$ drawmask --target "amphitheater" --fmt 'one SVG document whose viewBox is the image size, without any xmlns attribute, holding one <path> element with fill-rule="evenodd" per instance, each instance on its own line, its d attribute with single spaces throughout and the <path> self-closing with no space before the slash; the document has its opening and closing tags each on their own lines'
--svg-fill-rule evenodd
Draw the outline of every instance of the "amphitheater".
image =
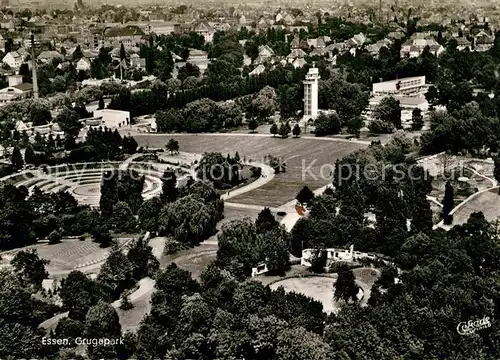
<svg viewBox="0 0 500 360">
<path fill-rule="evenodd" d="M 71 193 L 80 204 L 95 207 L 99 207 L 101 181 L 106 172 L 115 169 L 123 170 L 134 169 L 139 175 L 144 176 L 145 182 L 142 194 L 146 200 L 156 196 L 161 193 L 162 182 L 161 178 L 166 168 L 174 168 L 177 172 L 177 178 L 178 182 L 186 181 L 188 176 L 194 176 L 194 170 L 186 169 L 187 166 L 146 162 L 137 162 L 133 160 L 139 156 L 133 156 L 122 162 L 102 162 L 67 164 L 48 167 L 42 169 L 28 170 L 8 176 L 0 180 L 13 184 L 17 187 L 21 186 L 25 186 L 31 194 L 36 186 L 43 192 L 54 193 L 65 191 Z"/>
</svg>

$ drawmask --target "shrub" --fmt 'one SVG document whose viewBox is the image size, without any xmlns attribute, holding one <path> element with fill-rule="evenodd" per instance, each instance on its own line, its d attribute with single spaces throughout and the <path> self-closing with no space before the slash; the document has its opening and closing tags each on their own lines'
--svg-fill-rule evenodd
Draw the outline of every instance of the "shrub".
<svg viewBox="0 0 500 360">
<path fill-rule="evenodd" d="M 55 230 L 51 232 L 48 237 L 49 243 L 50 244 L 56 244 L 61 242 L 62 237 L 58 231 L 56 230 Z"/>
</svg>

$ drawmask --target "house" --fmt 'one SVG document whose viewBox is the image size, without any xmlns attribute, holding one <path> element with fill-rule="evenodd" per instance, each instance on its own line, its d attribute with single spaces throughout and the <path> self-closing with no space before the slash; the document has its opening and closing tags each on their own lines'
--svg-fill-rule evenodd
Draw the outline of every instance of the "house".
<svg viewBox="0 0 500 360">
<path fill-rule="evenodd" d="M 146 60 L 145 58 L 135 57 L 131 57 L 131 66 L 137 69 L 141 70 L 145 70 L 146 66 Z"/>
<path fill-rule="evenodd" d="M 12 101 L 24 99 L 32 97 L 33 93 L 33 85 L 29 83 L 23 83 L 22 75 L 13 75 L 9 77 L 9 86 L 0 90 L 0 105 L 3 105 Z"/>
<path fill-rule="evenodd" d="M 304 58 L 297 58 L 292 62 L 292 66 L 295 68 L 301 68 L 305 65 L 307 64 L 307 63 Z"/>
<path fill-rule="evenodd" d="M 258 49 L 258 57 L 254 60 L 255 64 L 259 64 L 269 62 L 275 55 L 275 54 L 271 47 L 267 45 L 260 45 Z"/>
<path fill-rule="evenodd" d="M 208 53 L 204 51 L 196 49 L 189 49 L 189 56 L 187 60 L 187 62 L 197 66 L 200 70 L 201 74 L 202 73 L 207 69 L 210 62 L 208 58 Z"/>
<path fill-rule="evenodd" d="M 259 64 L 254 70 L 249 73 L 249 76 L 256 76 L 262 74 L 265 70 L 265 66 L 263 64 Z"/>
<path fill-rule="evenodd" d="M 115 46 L 123 44 L 125 48 L 129 48 L 134 47 L 138 44 L 144 43 L 146 41 L 143 37 L 145 34 L 139 27 L 130 25 L 122 28 L 116 27 L 108 27 L 103 31 L 103 35 L 105 39 Z"/>
<path fill-rule="evenodd" d="M 94 110 L 94 118 L 102 118 L 102 125 L 106 127 L 111 129 L 115 128 L 124 127 L 130 124 L 130 112 L 126 111 L 122 111 L 109 109 L 103 109 L 99 110 Z"/>
<path fill-rule="evenodd" d="M 474 51 L 482 52 L 487 51 L 493 47 L 495 39 L 494 36 L 490 35 L 484 31 L 480 31 L 474 38 L 475 39 L 474 44 Z"/>
<path fill-rule="evenodd" d="M 57 51 L 42 51 L 38 57 L 37 58 L 38 61 L 45 64 L 50 62 L 54 59 L 63 59 L 63 56 Z"/>
<path fill-rule="evenodd" d="M 16 51 L 12 51 L 8 53 L 7 53 L 2 60 L 3 63 L 7 65 L 11 68 L 14 69 L 19 69 L 23 61 L 23 59 L 20 54 Z"/>
<path fill-rule="evenodd" d="M 457 50 L 462 51 L 466 49 L 467 48 L 469 48 L 470 51 L 472 48 L 472 43 L 467 39 L 463 37 L 459 37 L 455 39 L 457 42 Z"/>
<path fill-rule="evenodd" d="M 416 34 L 416 37 L 408 40 L 402 44 L 400 52 L 400 57 L 408 57 L 412 58 L 420 56 L 424 50 L 428 46 L 431 53 L 436 56 L 440 55 L 445 51 L 444 47 L 440 45 L 437 41 L 430 37 L 424 37 L 423 34 Z"/>
<path fill-rule="evenodd" d="M 328 36 L 322 36 L 314 39 L 309 39 L 308 38 L 307 43 L 309 47 L 318 48 L 325 48 L 326 46 L 326 42 L 331 40 L 330 39 Z"/>
<path fill-rule="evenodd" d="M 299 58 L 303 58 L 307 56 L 307 53 L 301 49 L 292 49 L 291 53 L 287 56 L 287 60 L 288 58 L 289 62 L 293 62 L 293 60 Z"/>
<path fill-rule="evenodd" d="M 200 23 L 195 27 L 194 31 L 200 35 L 204 37 L 205 42 L 212 42 L 215 31 L 213 27 L 206 23 Z"/>
<path fill-rule="evenodd" d="M 87 58 L 83 57 L 77 62 L 75 67 L 77 71 L 90 71 L 91 67 L 91 63 Z"/>
</svg>

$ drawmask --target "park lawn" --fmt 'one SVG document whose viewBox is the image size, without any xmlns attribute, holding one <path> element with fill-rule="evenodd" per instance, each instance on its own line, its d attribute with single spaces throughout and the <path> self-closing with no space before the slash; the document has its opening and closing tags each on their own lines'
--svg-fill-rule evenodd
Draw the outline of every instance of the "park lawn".
<svg viewBox="0 0 500 360">
<path fill-rule="evenodd" d="M 189 135 L 145 135 L 135 135 L 136 141 L 142 146 L 163 148 L 170 138 L 179 141 L 180 151 L 201 154 L 205 152 L 220 152 L 224 155 L 229 153 L 233 155 L 238 152 L 241 158 L 262 163 L 269 154 L 286 160 L 287 171 L 276 176 L 271 182 L 259 188 L 231 199 L 231 202 L 276 207 L 294 199 L 299 190 L 305 185 L 314 190 L 332 182 L 330 172 L 336 160 L 342 158 L 353 151 L 367 147 L 366 145 L 355 143 L 314 139 L 292 138 L 282 139 L 277 137 L 247 136 Z M 320 172 L 323 166 L 323 174 Z M 305 171 L 310 168 L 310 172 Z"/>
<path fill-rule="evenodd" d="M 473 212 L 483 212 L 486 220 L 490 222 L 495 221 L 500 217 L 500 197 L 497 189 L 493 189 L 482 193 L 476 196 L 469 201 L 456 211 L 453 215 L 453 225 L 459 225 L 465 223 Z"/>
</svg>

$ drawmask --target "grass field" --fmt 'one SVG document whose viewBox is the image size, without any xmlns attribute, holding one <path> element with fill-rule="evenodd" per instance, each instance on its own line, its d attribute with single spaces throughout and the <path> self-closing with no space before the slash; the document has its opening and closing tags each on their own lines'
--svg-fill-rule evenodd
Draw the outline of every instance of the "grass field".
<svg viewBox="0 0 500 360">
<path fill-rule="evenodd" d="M 321 187 L 331 182 L 329 165 L 348 154 L 366 146 L 361 144 L 345 142 L 325 141 L 311 139 L 291 138 L 285 139 L 269 137 L 236 136 L 196 135 L 162 136 L 154 135 L 136 135 L 135 138 L 140 146 L 157 147 L 164 147 L 169 139 L 173 138 L 179 141 L 180 150 L 184 152 L 201 153 L 212 151 L 220 152 L 224 155 L 228 153 L 233 154 L 237 151 L 242 158 L 251 159 L 256 162 L 264 162 L 264 157 L 270 154 L 287 161 L 287 172 L 276 175 L 274 179 L 265 185 L 259 188 L 231 199 L 231 202 L 276 207 L 293 199 L 301 188 L 306 185 L 313 189 Z M 324 169 L 322 177 L 321 170 L 323 165 Z M 305 172 L 309 168 L 311 172 Z"/>
<path fill-rule="evenodd" d="M 496 221 L 500 216 L 500 197 L 498 193 L 498 189 L 492 189 L 492 190 L 484 192 L 480 194 L 473 198 L 463 206 L 456 211 L 453 215 L 453 225 L 459 225 L 465 223 L 473 212 L 483 212 L 484 215 L 487 221 Z"/>
</svg>

